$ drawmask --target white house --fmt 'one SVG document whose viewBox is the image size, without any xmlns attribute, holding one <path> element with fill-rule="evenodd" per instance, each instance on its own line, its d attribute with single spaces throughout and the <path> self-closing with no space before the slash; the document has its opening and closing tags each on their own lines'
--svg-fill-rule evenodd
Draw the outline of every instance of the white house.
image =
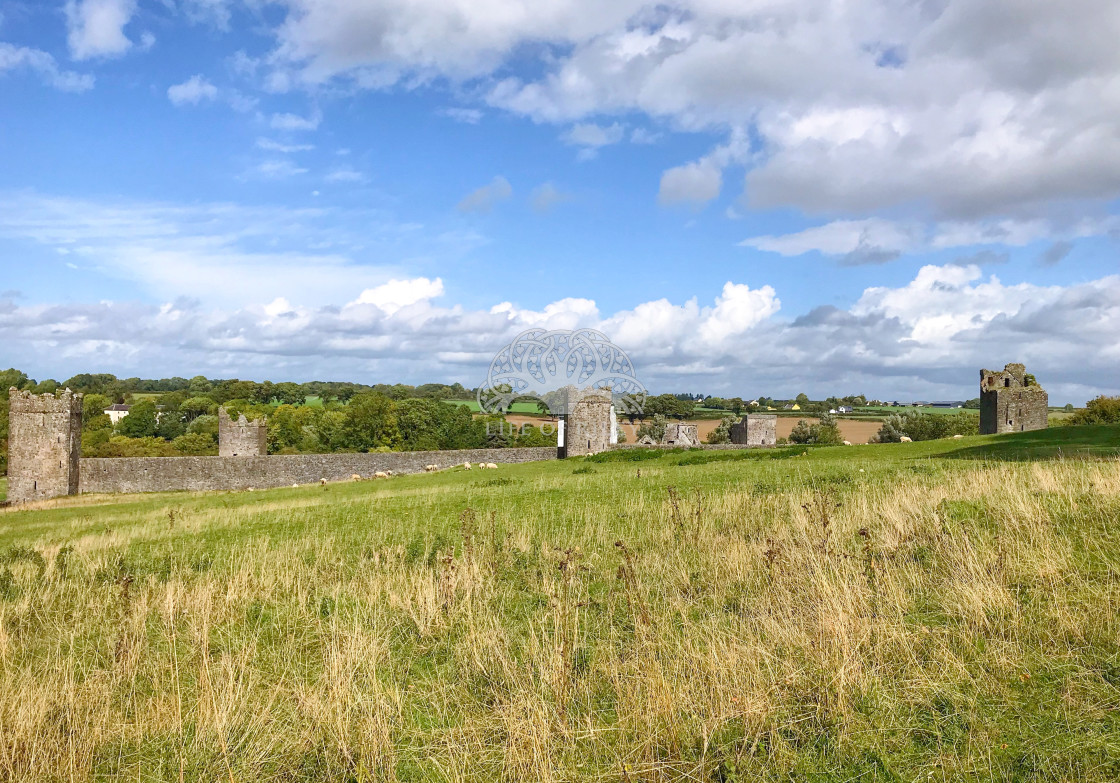
<svg viewBox="0 0 1120 783">
<path fill-rule="evenodd" d="M 122 419 L 127 416 L 130 409 L 130 405 L 120 404 L 113 404 L 103 411 L 107 415 L 108 415 L 113 425 L 115 425 Z"/>
</svg>

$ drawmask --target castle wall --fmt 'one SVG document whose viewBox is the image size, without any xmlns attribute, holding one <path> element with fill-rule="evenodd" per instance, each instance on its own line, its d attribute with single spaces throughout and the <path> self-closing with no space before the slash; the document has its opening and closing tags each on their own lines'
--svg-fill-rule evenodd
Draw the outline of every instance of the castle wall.
<svg viewBox="0 0 1120 783">
<path fill-rule="evenodd" d="M 223 457 L 83 458 L 80 489 L 82 493 L 129 493 L 186 490 L 238 490 L 248 488 L 266 488 L 315 483 L 321 480 L 345 480 L 356 474 L 369 478 L 377 471 L 400 473 L 421 473 L 428 464 L 446 468 L 467 463 L 489 462 L 510 464 L 557 459 L 557 448 L 548 447 L 413 452 L 349 453 Z"/>
<path fill-rule="evenodd" d="M 666 430 L 661 444 L 682 447 L 700 446 L 700 441 L 698 431 L 698 425 L 675 422 L 666 425 Z"/>
<path fill-rule="evenodd" d="M 1036 383 L 1027 384 L 1025 368 L 1022 364 L 1010 363 L 1001 371 L 980 370 L 981 387 L 980 434 L 997 434 L 1045 429 L 1048 425 L 1048 393 Z"/>
<path fill-rule="evenodd" d="M 8 501 L 18 503 L 78 493 L 83 396 L 66 390 L 57 398 L 52 394 L 37 395 L 12 388 L 10 392 L 9 429 Z"/>
<path fill-rule="evenodd" d="M 565 453 L 567 457 L 582 456 L 601 452 L 611 449 L 611 392 L 607 390 L 586 390 L 580 394 L 574 403 L 569 403 L 565 427 Z"/>
<path fill-rule="evenodd" d="M 218 414 L 219 434 L 219 457 L 230 457 L 262 456 L 267 454 L 267 421 L 263 418 L 249 422 L 242 413 L 237 420 L 233 420 L 226 412 L 224 408 L 219 408 Z"/>
<path fill-rule="evenodd" d="M 767 447 L 776 445 L 776 426 L 777 416 L 772 414 L 748 414 L 739 422 L 731 426 L 731 443 L 755 447 Z"/>
</svg>

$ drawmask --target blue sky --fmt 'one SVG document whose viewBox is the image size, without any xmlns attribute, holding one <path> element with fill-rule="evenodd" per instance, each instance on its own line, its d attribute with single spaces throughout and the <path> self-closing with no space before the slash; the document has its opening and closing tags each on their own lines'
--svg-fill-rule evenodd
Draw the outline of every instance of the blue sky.
<svg viewBox="0 0 1120 783">
<path fill-rule="evenodd" d="M 42 377 L 106 370 L 120 375 L 481 382 L 492 353 L 525 328 L 599 327 L 627 349 L 650 389 L 745 395 L 862 393 L 885 398 L 974 397 L 979 367 L 1025 361 L 1060 403 L 1120 391 L 1120 283 L 1116 243 L 1120 233 L 1120 8 L 1099 0 L 1025 9 L 1013 2 L 849 3 L 803 0 L 592 3 L 585 0 L 8 0 L 0 9 L 0 360 Z"/>
</svg>

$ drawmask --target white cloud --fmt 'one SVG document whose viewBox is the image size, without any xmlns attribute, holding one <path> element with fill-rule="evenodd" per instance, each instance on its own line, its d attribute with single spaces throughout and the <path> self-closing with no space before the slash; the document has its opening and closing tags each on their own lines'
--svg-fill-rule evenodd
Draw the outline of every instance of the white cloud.
<svg viewBox="0 0 1120 783">
<path fill-rule="evenodd" d="M 562 135 L 562 139 L 566 144 L 594 149 L 619 143 L 623 139 L 625 131 L 622 125 L 616 122 L 608 126 L 601 126 L 595 123 L 579 123 L 572 126 Z"/>
<path fill-rule="evenodd" d="M 0 75 L 7 71 L 25 68 L 39 75 L 44 82 L 57 89 L 72 92 L 81 92 L 91 89 L 94 85 L 94 76 L 87 74 L 83 74 L 59 68 L 53 56 L 41 50 L 0 42 Z"/>
<path fill-rule="evenodd" d="M 322 119 L 320 112 L 316 111 L 312 115 L 305 117 L 290 113 L 277 113 L 272 115 L 270 123 L 271 127 L 278 130 L 293 131 L 308 131 L 317 129 Z"/>
<path fill-rule="evenodd" d="M 197 74 L 184 82 L 168 87 L 167 94 L 169 99 L 175 106 L 196 105 L 203 101 L 210 101 L 216 98 L 218 94 L 217 88 L 202 76 Z"/>
<path fill-rule="evenodd" d="M 831 217 L 863 218 L 904 207 L 919 221 L 999 217 L 1049 217 L 1055 208 L 1074 200 L 1104 205 L 1120 195 L 1120 47 L 1120 6 L 1108 0 L 1070 0 L 1066 3 L 971 2 L 901 3 L 885 0 L 851 3 L 797 0 L 734 3 L 718 0 L 601 3 L 590 0 L 486 0 L 475 2 L 432 0 L 281 0 L 288 11 L 269 62 L 287 84 L 311 87 L 338 78 L 375 90 L 396 83 L 417 87 L 442 76 L 457 82 L 474 79 L 490 104 L 540 121 L 582 125 L 642 113 L 671 130 L 713 132 L 753 139 L 744 158 L 709 157 L 705 171 L 683 168 L 666 174 L 690 202 L 702 201 L 715 191 L 715 169 L 742 162 L 745 203 L 761 208 L 786 207 Z M 528 52 L 539 59 L 529 69 L 507 67 Z"/>
<path fill-rule="evenodd" d="M 786 256 L 796 256 L 815 251 L 826 255 L 843 257 L 848 264 L 871 263 L 907 253 L 969 247 L 983 245 L 1023 246 L 1051 237 L 1061 238 L 1062 242 L 1080 238 L 1110 235 L 1120 228 L 1120 217 L 1079 217 L 1074 220 L 1018 220 L 1014 219 L 959 221 L 925 224 L 915 221 L 894 221 L 877 218 L 858 220 L 840 220 L 783 235 L 763 235 L 742 240 L 741 245 Z"/>
<path fill-rule="evenodd" d="M 720 168 L 706 161 L 699 161 L 670 169 L 664 172 L 661 179 L 658 197 L 659 202 L 663 204 L 690 203 L 701 206 L 718 197 L 722 187 L 722 173 Z"/>
<path fill-rule="evenodd" d="M 366 181 L 366 176 L 360 172 L 347 168 L 337 168 L 328 173 L 325 179 L 329 182 L 347 182 L 360 183 Z"/>
<path fill-rule="evenodd" d="M 442 114 L 458 122 L 469 124 L 476 124 L 480 122 L 483 116 L 482 111 L 472 108 L 450 107 L 440 110 Z"/>
<path fill-rule="evenodd" d="M 257 175 L 269 179 L 280 179 L 307 173 L 308 169 L 299 166 L 286 159 L 276 159 L 262 162 L 252 169 Z"/>
<path fill-rule="evenodd" d="M 555 206 L 570 200 L 572 196 L 559 190 L 551 182 L 547 182 L 534 189 L 530 197 L 530 202 L 533 209 L 539 213 L 545 213 L 551 210 Z"/>
<path fill-rule="evenodd" d="M 123 55 L 133 44 L 124 33 L 123 29 L 129 22 L 136 9 L 136 0 L 68 0 L 65 8 L 68 30 L 68 43 L 72 57 L 77 61 L 97 57 L 110 57 Z"/>
<path fill-rule="evenodd" d="M 268 151 L 288 154 L 296 152 L 315 150 L 315 145 L 309 144 L 287 144 L 263 137 L 258 137 L 256 141 L 256 146 L 261 149 Z"/>
<path fill-rule="evenodd" d="M 507 199 L 512 195 L 512 186 L 504 177 L 499 175 L 494 178 L 491 183 L 475 190 L 462 199 L 456 207 L 458 211 L 465 213 L 488 213 L 497 202 Z"/>
<path fill-rule="evenodd" d="M 653 391 L 705 390 L 714 393 L 790 396 L 802 390 L 816 396 L 859 391 L 884 398 L 962 398 L 975 396 L 978 368 L 1014 359 L 1025 362 L 1059 403 L 1120 391 L 1120 275 L 1064 286 L 1040 286 L 984 277 L 976 266 L 926 266 L 904 285 L 870 287 L 847 309 L 824 305 L 798 317 L 783 317 L 776 290 L 728 281 L 714 300 L 653 300 L 607 315 L 589 298 L 565 298 L 529 308 L 507 301 L 479 310 L 435 303 L 449 295 L 439 278 L 392 276 L 364 285 L 355 296 L 353 284 L 375 273 L 335 257 L 302 258 L 284 254 L 226 258 L 224 250 L 189 259 L 183 254 L 113 261 L 167 277 L 167 289 L 190 295 L 203 279 L 208 289 L 233 286 L 253 300 L 216 309 L 169 297 L 162 306 L 123 303 L 16 305 L 13 299 L 0 300 L 0 339 L 11 348 L 9 361 L 27 366 L 46 355 L 78 372 L 95 349 L 101 371 L 188 376 L 197 372 L 243 377 L 287 377 L 480 382 L 495 351 L 525 328 L 598 328 L 627 350 L 641 377 Z M 312 307 L 305 304 L 316 292 L 333 293 L 335 306 Z M 51 231 L 50 220 L 27 226 L 27 231 Z M 182 248 L 182 237 L 168 232 L 169 246 Z M 120 225 L 104 219 L 103 232 L 120 232 Z M 197 252 L 200 244 L 188 238 L 187 251 Z M 156 220 L 142 235 L 159 234 Z"/>
<path fill-rule="evenodd" d="M 444 292 L 443 281 L 439 278 L 432 280 L 422 277 L 411 279 L 394 279 L 374 288 L 363 290 L 353 304 L 371 304 L 390 315 L 405 307 L 443 296 Z"/>
</svg>

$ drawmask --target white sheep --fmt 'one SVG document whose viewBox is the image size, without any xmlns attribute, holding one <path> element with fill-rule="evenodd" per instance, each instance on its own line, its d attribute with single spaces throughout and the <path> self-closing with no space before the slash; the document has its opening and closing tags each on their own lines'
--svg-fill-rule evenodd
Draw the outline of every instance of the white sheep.
<svg viewBox="0 0 1120 783">
<path fill-rule="evenodd" d="M 325 478 L 321 478 L 319 482 L 321 486 L 325 486 L 327 483 L 327 479 Z"/>
<path fill-rule="evenodd" d="M 388 473 L 384 471 L 377 471 L 374 475 L 375 479 L 388 478 Z"/>
<path fill-rule="evenodd" d="M 954 439 L 960 439 L 964 437 L 964 436 L 960 434 L 956 434 L 951 437 Z"/>
<path fill-rule="evenodd" d="M 486 466 L 489 469 L 495 469 L 498 467 L 497 464 L 490 462 L 492 463 L 487 463 Z"/>
<path fill-rule="evenodd" d="M 467 470 L 468 470 L 472 469 L 472 465 L 469 461 L 464 463 L 463 463 L 462 467 Z"/>
<path fill-rule="evenodd" d="M 845 440 L 841 443 L 845 446 L 851 446 L 852 444 L 850 441 L 846 440 Z"/>
<path fill-rule="evenodd" d="M 438 465 L 432 464 L 424 466 L 424 472 L 433 472 L 439 469 Z"/>
<path fill-rule="evenodd" d="M 351 476 L 351 480 L 354 481 L 360 481 L 362 477 L 361 476 L 360 474 L 352 474 Z"/>
<path fill-rule="evenodd" d="M 909 443 L 913 442 L 911 438 L 907 436 L 904 435 L 900 437 L 900 442 L 905 443 Z"/>
</svg>

